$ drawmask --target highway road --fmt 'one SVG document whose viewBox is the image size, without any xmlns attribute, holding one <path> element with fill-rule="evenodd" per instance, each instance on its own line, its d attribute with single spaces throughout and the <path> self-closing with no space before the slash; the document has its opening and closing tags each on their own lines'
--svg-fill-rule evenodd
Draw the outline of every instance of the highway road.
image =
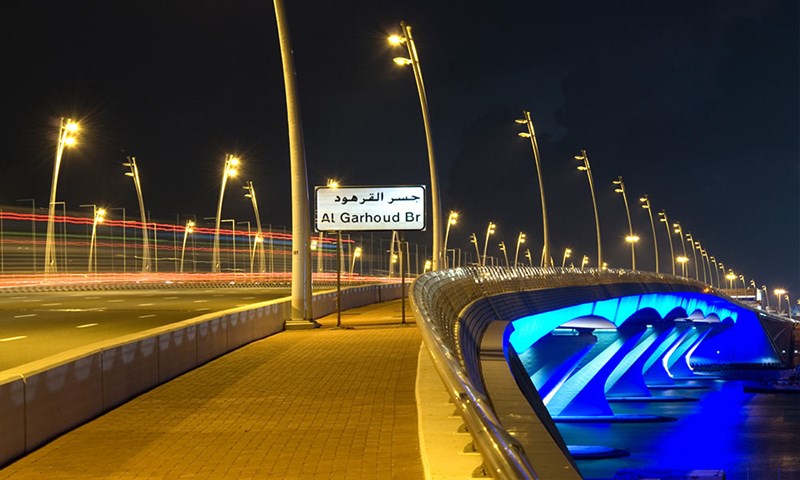
<svg viewBox="0 0 800 480">
<path fill-rule="evenodd" d="M 77 347 L 165 325 L 212 312 L 288 296 L 291 291 L 287 288 L 248 288 L 190 289 L 175 289 L 16 293 L 0 293 L 0 371 L 14 367 Z"/>
</svg>

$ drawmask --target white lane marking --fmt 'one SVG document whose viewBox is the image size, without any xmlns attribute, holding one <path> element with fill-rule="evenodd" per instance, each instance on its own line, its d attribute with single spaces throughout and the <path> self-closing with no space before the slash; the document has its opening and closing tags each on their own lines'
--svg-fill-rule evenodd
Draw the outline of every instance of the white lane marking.
<svg viewBox="0 0 800 480">
<path fill-rule="evenodd" d="M 33 313 L 35 314 L 28 314 L 16 315 L 12 318 L 23 318 L 36 316 L 37 314 Z"/>
<path fill-rule="evenodd" d="M 98 323 L 90 323 L 88 324 L 80 325 L 75 328 L 81 329 L 86 328 L 87 328 L 99 325 Z"/>
<path fill-rule="evenodd" d="M 30 299 L 26 300 L 23 300 L 23 303 L 39 302 L 43 301 L 40 299 Z"/>
<path fill-rule="evenodd" d="M 25 296 L 15 296 L 13 297 L 9 297 L 10 300 L 16 300 L 28 298 Z"/>
<path fill-rule="evenodd" d="M 209 301 L 207 300 L 197 300 L 193 301 L 193 303 L 206 303 Z"/>
<path fill-rule="evenodd" d="M 146 306 L 151 306 L 155 304 L 153 303 L 144 303 L 137 305 L 141 307 Z"/>
<path fill-rule="evenodd" d="M 215 297 L 221 297 L 225 295 L 222 294 L 215 294 L 211 296 Z"/>
<path fill-rule="evenodd" d="M 40 305 L 42 306 L 58 306 L 63 304 L 61 303 L 49 303 L 45 304 Z"/>
<path fill-rule="evenodd" d="M 98 299 L 101 297 L 95 296 L 91 296 L 89 297 L 84 297 L 85 300 L 89 300 Z"/>
<path fill-rule="evenodd" d="M 94 308 L 83 309 L 77 308 L 70 308 L 56 309 L 52 309 L 52 311 L 59 312 L 101 312 L 105 311 L 105 307 L 96 307 Z"/>
<path fill-rule="evenodd" d="M 243 297 L 244 300 L 248 300 L 253 299 L 256 297 L 250 296 L 248 297 Z"/>
<path fill-rule="evenodd" d="M 176 296 L 171 296 L 169 297 L 163 297 L 164 300 L 174 300 L 180 298 Z"/>
<path fill-rule="evenodd" d="M 137 318 L 148 318 L 158 316 L 155 314 L 149 314 L 147 315 L 142 315 Z"/>
<path fill-rule="evenodd" d="M 122 299 L 113 299 L 106 301 L 109 303 L 118 303 L 123 302 L 126 300 Z"/>
<path fill-rule="evenodd" d="M 27 336 L 17 336 L 13 337 L 9 337 L 0 339 L 0 342 L 5 342 L 23 339 L 28 338 Z"/>
<path fill-rule="evenodd" d="M 208 307 L 203 308 L 195 309 L 195 311 L 207 311 L 211 309 Z"/>
</svg>

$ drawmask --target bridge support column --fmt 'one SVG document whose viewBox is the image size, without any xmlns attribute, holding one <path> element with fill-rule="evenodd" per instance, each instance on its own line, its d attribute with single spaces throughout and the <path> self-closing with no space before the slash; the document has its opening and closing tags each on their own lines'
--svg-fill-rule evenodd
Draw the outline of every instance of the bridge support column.
<svg viewBox="0 0 800 480">
<path fill-rule="evenodd" d="M 664 325 L 649 327 L 639 342 L 614 370 L 606 383 L 606 397 L 648 397 L 652 395 L 646 384 L 643 374 L 644 365 L 673 329 Z"/>
<path fill-rule="evenodd" d="M 694 327 L 694 333 L 678 346 L 670 357 L 668 362 L 670 371 L 674 377 L 687 377 L 685 378 L 695 377 L 695 374 L 689 363 L 689 358 L 691 354 L 708 335 L 711 331 L 711 326 L 707 324 L 696 324 Z"/>
<path fill-rule="evenodd" d="M 674 347 L 681 343 L 686 336 L 691 333 L 691 322 L 683 322 L 674 325 L 665 339 L 645 363 L 643 374 L 645 380 L 648 385 L 671 385 L 675 383 L 664 361 L 664 359 L 670 355 Z"/>
</svg>

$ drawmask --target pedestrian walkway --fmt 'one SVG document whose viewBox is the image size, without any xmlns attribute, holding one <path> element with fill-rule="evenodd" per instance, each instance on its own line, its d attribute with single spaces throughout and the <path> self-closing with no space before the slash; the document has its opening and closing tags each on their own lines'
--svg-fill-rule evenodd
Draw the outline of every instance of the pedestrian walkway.
<svg viewBox="0 0 800 480">
<path fill-rule="evenodd" d="M 415 383 L 421 339 L 409 313 L 405 327 L 400 325 L 400 301 L 392 301 L 343 312 L 341 328 L 336 328 L 336 313 L 320 320 L 322 329 L 286 331 L 251 344 L 211 362 L 149 392 L 50 443 L 0 471 L 0 478 L 21 479 L 73 479 L 96 478 L 125 479 L 312 478 L 423 479 L 419 446 Z"/>
</svg>

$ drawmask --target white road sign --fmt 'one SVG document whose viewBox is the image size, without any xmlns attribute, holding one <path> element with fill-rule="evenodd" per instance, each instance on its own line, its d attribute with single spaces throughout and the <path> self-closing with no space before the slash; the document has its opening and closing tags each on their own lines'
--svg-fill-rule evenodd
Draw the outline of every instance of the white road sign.
<svg viewBox="0 0 800 480">
<path fill-rule="evenodd" d="M 387 230 L 410 231 L 424 231 L 426 226 L 425 209 L 425 186 L 377 186 L 375 187 L 316 187 L 315 192 L 316 201 L 315 218 L 316 231 L 383 231 Z"/>
</svg>

